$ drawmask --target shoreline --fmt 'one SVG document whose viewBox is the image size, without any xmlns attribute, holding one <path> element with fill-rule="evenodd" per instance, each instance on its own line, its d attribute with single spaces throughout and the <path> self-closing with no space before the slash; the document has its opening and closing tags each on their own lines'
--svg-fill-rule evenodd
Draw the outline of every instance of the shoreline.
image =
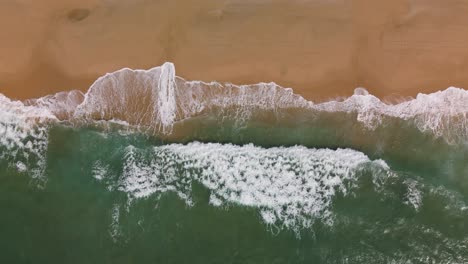
<svg viewBox="0 0 468 264">
<path fill-rule="evenodd" d="M 133 71 L 147 71 L 161 66 L 165 63 L 146 69 L 135 69 L 124 67 L 111 72 L 106 72 L 96 77 L 71 78 L 62 74 L 56 72 L 52 72 L 42 69 L 34 73 L 28 78 L 14 82 L 21 87 L 12 86 L 16 89 L 11 89 L 4 91 L 0 89 L 1 94 L 14 101 L 24 101 L 38 99 L 48 96 L 52 96 L 61 92 L 79 91 L 85 95 L 96 81 L 108 74 L 112 74 L 120 71 L 124 69 L 129 69 Z M 428 95 L 433 93 L 442 92 L 450 88 L 457 88 L 468 91 L 463 87 L 449 86 L 441 88 L 413 90 L 389 91 L 387 94 L 386 91 L 377 91 L 359 86 L 329 91 L 326 89 L 318 90 L 285 86 L 280 83 L 270 80 L 261 81 L 254 83 L 239 83 L 228 81 L 188 79 L 179 73 L 179 68 L 177 68 L 177 77 L 187 81 L 199 82 L 207 84 L 212 83 L 217 83 L 221 85 L 248 86 L 253 86 L 264 83 L 274 83 L 284 89 L 291 89 L 293 93 L 302 97 L 308 101 L 315 103 L 323 103 L 346 99 L 355 94 L 356 89 L 364 89 L 367 93 L 376 97 L 388 104 L 396 104 L 414 99 L 420 94 Z M 28 89 L 34 84 L 40 84 L 37 86 L 43 88 Z M 59 84 L 69 88 L 61 89 L 55 89 Z M 52 87 L 45 86 L 50 82 L 56 85 Z M 23 87 L 29 87 L 25 90 Z"/>
<path fill-rule="evenodd" d="M 468 5 L 454 0 L 448 0 L 442 4 L 437 1 L 403 0 L 381 3 L 370 0 L 327 1 L 281 0 L 228 1 L 204 0 L 193 3 L 187 1 L 101 0 L 69 1 L 45 0 L 40 3 L 13 0 L 0 3 L 0 29 L 6 37 L 0 52 L 0 92 L 9 98 L 23 100 L 75 89 L 85 92 L 98 77 L 125 67 L 136 69 L 148 69 L 168 61 L 174 62 L 177 67 L 178 75 L 188 80 L 215 81 L 222 83 L 249 84 L 264 82 L 274 82 L 283 87 L 289 87 L 308 100 L 321 102 L 340 97 L 350 97 L 356 87 L 364 87 L 372 94 L 384 100 L 388 97 L 414 97 L 419 93 L 431 93 L 451 87 L 468 87 L 468 36 L 459 33 L 468 25 Z"/>
<path fill-rule="evenodd" d="M 374 93 L 366 87 L 356 87 L 347 89 L 343 89 L 335 93 L 327 93 L 327 91 L 319 91 L 307 89 L 297 89 L 293 87 L 284 86 L 274 81 L 260 81 L 256 83 L 247 83 L 223 82 L 215 80 L 195 80 L 187 79 L 179 74 L 178 68 L 176 78 L 189 82 L 199 82 L 206 85 L 215 83 L 222 86 L 247 86 L 251 87 L 262 84 L 273 83 L 283 89 L 291 89 L 294 94 L 300 96 L 306 100 L 315 104 L 319 104 L 345 100 L 356 94 L 360 94 L 363 92 L 357 91 L 363 89 L 365 93 L 376 97 L 385 104 L 392 105 L 414 100 L 419 94 L 428 95 L 446 91 L 448 89 L 454 88 L 468 91 L 468 90 L 462 87 L 449 86 L 441 89 L 415 90 L 406 90 L 399 92 L 387 93 Z M 56 76 L 56 78 L 52 78 L 54 84 L 64 84 L 64 88 L 71 83 L 75 84 L 69 89 L 58 90 L 52 89 L 15 89 L 5 92 L 0 89 L 0 93 L 13 101 L 26 102 L 30 100 L 35 100 L 65 92 L 80 91 L 84 97 L 88 93 L 94 83 L 108 74 L 112 74 L 127 69 L 134 71 L 141 71 L 146 72 L 152 69 L 162 67 L 163 64 L 147 69 L 134 69 L 125 67 L 112 72 L 107 72 L 95 78 L 89 77 L 88 78 L 72 79 L 66 76 Z M 19 84 L 26 85 L 33 83 L 40 74 L 35 74 L 32 79 L 25 79 Z M 46 82 L 51 81 L 51 79 L 45 79 Z"/>
</svg>

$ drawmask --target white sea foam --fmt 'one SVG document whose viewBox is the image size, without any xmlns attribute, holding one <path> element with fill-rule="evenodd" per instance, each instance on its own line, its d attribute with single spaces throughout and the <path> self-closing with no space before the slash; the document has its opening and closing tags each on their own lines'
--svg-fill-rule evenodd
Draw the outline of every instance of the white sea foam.
<svg viewBox="0 0 468 264">
<path fill-rule="evenodd" d="M 369 93 L 363 88 L 357 88 L 354 95 L 342 101 L 332 101 L 315 104 L 294 93 L 291 89 L 282 87 L 274 83 L 262 83 L 250 85 L 237 85 L 214 82 L 187 81 L 175 75 L 175 67 L 171 62 L 148 70 L 139 70 L 123 69 L 99 78 L 90 88 L 83 103 L 79 105 L 74 118 L 109 119 L 115 118 L 126 121 L 133 125 L 148 126 L 160 133 L 170 134 L 175 122 L 197 116 L 201 114 L 216 111 L 221 118 L 229 118 L 241 123 L 252 118 L 252 115 L 260 110 L 269 111 L 273 114 L 280 110 L 289 109 L 302 109 L 308 111 L 313 115 L 323 112 L 332 112 L 355 113 L 358 121 L 363 123 L 368 129 L 374 129 L 383 124 L 387 118 L 395 118 L 412 122 L 422 131 L 431 133 L 438 137 L 444 137 L 449 143 L 465 142 L 468 138 L 468 91 L 451 87 L 445 90 L 430 94 L 420 94 L 414 99 L 396 104 L 387 104 Z"/>
<path fill-rule="evenodd" d="M 176 113 L 177 109 L 176 100 L 176 90 L 177 88 L 175 82 L 175 66 L 171 63 L 165 63 L 161 68 L 161 72 L 159 77 L 158 88 L 159 89 L 153 90 L 153 100 L 158 103 L 155 105 L 154 112 L 157 113 L 159 112 L 158 116 L 161 124 L 163 133 L 168 133 L 172 127 L 173 124 L 176 120 Z"/>
<path fill-rule="evenodd" d="M 108 172 L 108 167 L 104 165 L 99 161 L 96 161 L 94 165 L 92 170 L 92 174 L 95 179 L 99 181 L 102 181 L 106 176 Z"/>
<path fill-rule="evenodd" d="M 101 119 L 108 120 L 114 118 L 126 121 L 133 125 L 148 126 L 163 134 L 168 134 L 172 132 L 172 128 L 175 122 L 196 116 L 202 113 L 217 110 L 221 112 L 221 116 L 231 118 L 240 122 L 248 119 L 257 110 L 269 110 L 274 111 L 278 109 L 305 107 L 311 104 L 300 96 L 293 93 L 291 89 L 285 89 L 273 83 L 261 83 L 253 85 L 243 85 L 223 84 L 215 82 L 208 83 L 197 81 L 187 81 L 175 75 L 175 66 L 171 63 L 165 63 L 164 65 L 147 70 L 132 70 L 126 68 L 99 78 L 90 88 L 82 104 L 77 107 L 74 118 Z"/>
<path fill-rule="evenodd" d="M 432 133 L 438 137 L 443 137 L 450 143 L 462 142 L 468 140 L 468 91 L 460 88 L 451 87 L 443 91 L 439 91 L 431 94 L 420 94 L 414 99 L 397 104 L 386 104 L 376 97 L 363 91 L 363 88 L 356 89 L 355 94 L 343 101 L 332 101 L 312 106 L 321 111 L 357 113 L 357 120 L 365 124 L 368 128 L 373 129 L 381 125 L 385 117 L 389 117 L 412 121 L 422 131 L 427 131 Z"/>
<path fill-rule="evenodd" d="M 419 210 L 422 204 L 422 201 L 423 197 L 420 184 L 417 181 L 409 179 L 405 181 L 407 188 L 406 200 L 405 203 L 411 206 L 416 210 Z"/>
<path fill-rule="evenodd" d="M 62 120 L 66 120 L 70 119 L 73 115 L 77 107 L 83 102 L 84 98 L 84 94 L 80 91 L 76 90 L 68 91 L 59 92 L 55 94 L 46 96 L 36 99 L 29 99 L 24 102 L 24 104 L 30 106 L 34 106 L 37 108 L 46 109 L 56 117 Z"/>
<path fill-rule="evenodd" d="M 112 209 L 111 216 L 111 223 L 109 227 L 109 234 L 113 241 L 116 242 L 117 242 L 122 235 L 120 226 L 119 221 L 120 223 L 120 207 L 122 207 L 118 204 L 115 204 Z"/>
<path fill-rule="evenodd" d="M 118 182 L 119 190 L 128 193 L 131 198 L 143 198 L 152 195 L 158 196 L 169 191 L 174 192 L 191 206 L 192 202 L 191 196 L 192 184 L 195 180 L 211 191 L 209 203 L 215 206 L 233 204 L 258 208 L 264 223 L 278 225 L 293 229 L 310 227 L 317 218 L 330 225 L 333 219 L 330 208 L 334 196 L 339 192 L 346 196 L 357 177 L 358 173 L 368 165 L 381 167 L 384 172 L 388 167 L 383 161 L 373 162 L 363 153 L 348 149 L 310 149 L 299 146 L 286 148 L 282 147 L 265 149 L 251 145 L 239 146 L 229 144 L 201 143 L 195 142 L 187 145 L 175 144 L 160 146 L 144 150 L 131 146 L 127 147 L 125 151 L 123 172 Z"/>
<path fill-rule="evenodd" d="M 17 170 L 21 172 L 28 171 L 35 177 L 40 177 L 45 166 L 45 153 L 47 149 L 48 139 L 47 122 L 56 120 L 55 116 L 50 113 L 47 109 L 30 106 L 26 106 L 22 103 L 18 101 L 13 101 L 0 94 L 0 158 L 4 158 L 12 160 L 16 166 Z"/>
<path fill-rule="evenodd" d="M 123 171 L 121 181 L 119 185 L 119 190 L 129 193 L 133 198 L 143 198 L 155 194 L 159 195 L 168 191 L 174 191 L 183 199 L 187 201 L 187 203 L 192 204 L 189 198 L 191 187 L 191 179 L 185 178 L 181 178 L 176 171 L 178 169 L 175 165 L 180 161 L 173 152 L 161 150 L 160 152 L 155 151 L 155 159 L 149 159 L 143 155 L 147 153 L 129 145 L 125 150 L 124 163 Z"/>
</svg>

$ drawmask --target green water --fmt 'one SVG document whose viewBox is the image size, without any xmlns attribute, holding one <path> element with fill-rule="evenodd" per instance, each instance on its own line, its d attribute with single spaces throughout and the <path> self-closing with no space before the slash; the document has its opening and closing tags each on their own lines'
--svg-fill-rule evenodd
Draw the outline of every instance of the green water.
<svg viewBox="0 0 468 264">
<path fill-rule="evenodd" d="M 340 122 L 319 126 L 320 119 L 309 126 L 273 126 L 259 123 L 249 124 L 242 130 L 231 125 L 194 127 L 191 136 L 178 141 L 187 143 L 192 141 L 232 143 L 237 145 L 207 145 L 226 159 L 220 161 L 199 158 L 204 152 L 193 152 L 190 148 L 208 146 L 203 143 L 184 146 L 136 133 L 122 134 L 115 130 L 55 125 L 48 132 L 45 166 L 40 176 L 35 177 L 15 167 L 16 157 L 0 158 L 0 263 L 464 263 L 468 262 L 468 184 L 467 149 L 461 145 L 451 145 L 420 132 L 410 125 L 395 124 L 399 132 L 391 127 L 365 132 L 361 127 Z M 210 186 L 219 178 L 227 185 L 229 177 L 210 175 L 226 160 L 242 168 L 243 163 L 234 163 L 252 148 L 257 155 L 245 160 L 254 160 L 258 166 L 287 166 L 291 169 L 272 168 L 273 172 L 300 174 L 308 173 L 303 164 L 312 158 L 321 161 L 323 155 L 341 155 L 337 147 L 357 150 L 351 153 L 366 161 L 351 169 L 353 177 L 347 178 L 341 175 L 334 166 L 311 163 L 319 171 L 326 171 L 326 176 L 342 178 L 342 186 L 327 187 L 328 182 L 317 181 L 317 195 L 303 198 L 315 197 L 331 203 L 320 206 L 318 213 L 295 211 L 295 207 L 311 203 L 289 202 L 278 209 L 286 215 L 271 224 L 260 213 L 268 206 L 242 203 L 228 197 L 244 190 L 232 191 L 218 204 L 212 202 L 212 194 L 222 198 L 222 184 L 217 187 Z M 309 156 L 284 161 L 292 150 Z M 235 169 L 226 164 L 226 174 L 238 175 Z M 134 190 L 128 179 L 142 182 Z M 256 182 L 250 187 L 268 189 L 270 185 L 260 185 Z M 331 148 L 324 154 L 314 149 Z M 374 160 L 385 160 L 387 168 Z M 309 150 L 291 146 L 305 145 Z M 276 146 L 287 146 L 280 149 L 267 149 Z M 302 219 L 311 225 L 304 224 L 296 219 Z M 145 184 L 151 185 L 147 194 Z M 252 142 L 257 146 L 243 146 Z M 326 195 L 332 188 L 334 195 Z M 341 158 L 333 161 L 340 164 Z"/>
</svg>

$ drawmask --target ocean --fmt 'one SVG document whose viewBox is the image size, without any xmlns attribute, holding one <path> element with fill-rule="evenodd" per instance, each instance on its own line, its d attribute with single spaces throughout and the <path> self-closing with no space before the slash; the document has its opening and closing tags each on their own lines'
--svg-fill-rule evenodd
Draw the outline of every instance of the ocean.
<svg viewBox="0 0 468 264">
<path fill-rule="evenodd" d="M 431 94 L 420 94 L 414 99 L 401 98 L 390 103 L 371 95 L 363 88 L 357 88 L 353 96 L 319 103 L 312 102 L 274 83 L 241 85 L 188 81 L 176 75 L 174 64 L 167 63 L 149 70 L 122 69 L 99 78 L 87 92 L 67 91 L 37 99 L 15 101 L 0 94 L 0 263 L 427 263 L 468 263 L 468 90 L 453 87 Z"/>
</svg>

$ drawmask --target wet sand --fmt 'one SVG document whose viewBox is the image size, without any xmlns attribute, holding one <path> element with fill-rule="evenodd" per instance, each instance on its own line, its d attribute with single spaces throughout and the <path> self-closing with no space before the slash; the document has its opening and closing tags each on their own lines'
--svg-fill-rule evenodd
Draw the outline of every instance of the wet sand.
<svg viewBox="0 0 468 264">
<path fill-rule="evenodd" d="M 392 1 L 356 0 L 203 0 L 196 1 L 168 0 L 151 1 L 146 0 L 8 0 L 0 2 L 0 92 L 10 97 L 21 99 L 41 96 L 60 91 L 74 89 L 86 90 L 97 77 L 124 67 L 149 68 L 170 60 L 175 63 L 178 75 L 190 80 L 217 81 L 243 84 L 273 81 L 315 101 L 333 97 L 351 95 L 355 87 L 365 87 L 372 93 L 381 97 L 392 95 L 414 96 L 419 92 L 432 92 L 452 86 L 468 88 L 468 15 L 468 3 L 460 0 L 396 0 Z"/>
</svg>

